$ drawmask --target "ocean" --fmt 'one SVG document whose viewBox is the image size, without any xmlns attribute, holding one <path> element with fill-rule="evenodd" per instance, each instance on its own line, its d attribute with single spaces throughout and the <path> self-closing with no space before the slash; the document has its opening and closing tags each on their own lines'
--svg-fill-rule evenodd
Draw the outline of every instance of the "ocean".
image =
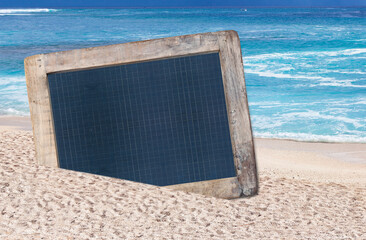
<svg viewBox="0 0 366 240">
<path fill-rule="evenodd" d="M 254 135 L 258 137 L 271 138 L 279 138 L 308 141 L 343 142 L 366 142 L 366 8 L 228 8 L 224 9 L 212 8 L 178 8 L 176 9 L 0 9 L 0 115 L 12 115 L 29 116 L 23 61 L 25 57 L 36 54 L 111 44 L 188 34 L 225 30 L 236 30 L 240 35 L 249 105 Z"/>
</svg>

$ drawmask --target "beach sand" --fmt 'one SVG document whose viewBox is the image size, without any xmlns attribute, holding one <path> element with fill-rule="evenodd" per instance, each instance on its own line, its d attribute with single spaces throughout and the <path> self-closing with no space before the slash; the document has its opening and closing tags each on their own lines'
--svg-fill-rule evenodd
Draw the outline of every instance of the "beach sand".
<svg viewBox="0 0 366 240">
<path fill-rule="evenodd" d="M 366 144 L 326 143 L 308 143 L 284 140 L 256 139 L 255 145 L 259 170 L 260 190 L 257 196 L 232 200 L 217 199 L 190 193 L 177 192 L 164 188 L 111 178 L 60 169 L 38 166 L 35 162 L 35 155 L 29 118 L 9 117 L 0 117 L 0 239 L 366 239 Z"/>
</svg>

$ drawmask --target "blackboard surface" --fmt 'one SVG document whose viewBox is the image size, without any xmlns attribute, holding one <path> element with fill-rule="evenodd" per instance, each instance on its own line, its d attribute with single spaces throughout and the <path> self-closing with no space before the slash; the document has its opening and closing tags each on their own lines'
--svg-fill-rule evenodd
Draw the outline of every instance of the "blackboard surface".
<svg viewBox="0 0 366 240">
<path fill-rule="evenodd" d="M 236 176 L 233 158 L 219 56 L 217 53 L 197 55 L 86 70 L 48 74 L 48 78 L 55 132 L 59 166 L 63 168 L 119 178 L 161 186 L 216 179 Z"/>
</svg>

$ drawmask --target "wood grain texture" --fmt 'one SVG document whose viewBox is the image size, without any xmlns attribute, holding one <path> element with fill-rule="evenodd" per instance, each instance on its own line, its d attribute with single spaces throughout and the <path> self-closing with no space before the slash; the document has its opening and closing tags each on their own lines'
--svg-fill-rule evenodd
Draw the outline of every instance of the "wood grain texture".
<svg viewBox="0 0 366 240">
<path fill-rule="evenodd" d="M 220 31 L 222 32 L 206 33 L 173 37 L 105 46 L 45 54 L 35 55 L 25 59 L 25 67 L 30 108 L 37 154 L 37 160 L 39 164 L 54 167 L 59 166 L 58 161 L 48 83 L 47 74 L 56 72 L 71 71 L 147 61 L 213 52 L 219 52 L 227 107 L 234 161 L 238 178 L 229 178 L 167 186 L 170 188 L 199 193 L 206 195 L 224 198 L 233 198 L 241 196 L 250 196 L 258 192 L 258 181 L 251 125 L 247 100 L 241 50 L 239 37 L 235 31 Z"/>
<path fill-rule="evenodd" d="M 226 100 L 233 152 L 238 178 L 244 196 L 250 196 L 256 194 L 258 190 L 258 181 L 253 139 L 248 104 L 245 83 L 241 49 L 239 37 L 235 31 L 227 31 L 225 36 L 220 36 L 219 40 L 220 48 L 220 57 Z"/>
<path fill-rule="evenodd" d="M 168 188 L 175 190 L 183 191 L 188 192 L 192 192 L 208 196 L 211 196 L 219 198 L 230 199 L 237 198 L 241 196 L 242 192 L 237 177 L 233 177 L 231 178 L 227 178 L 196 182 L 166 186 Z"/>
<path fill-rule="evenodd" d="M 54 128 L 50 100 L 49 89 L 44 61 L 44 55 L 36 55 L 25 59 L 25 71 L 28 95 L 33 131 L 36 153 L 37 162 L 42 165 L 53 167 L 57 167 L 58 163 L 56 151 Z"/>
<path fill-rule="evenodd" d="M 194 54 L 219 51 L 217 35 L 214 33 L 207 33 L 203 34 L 198 34 L 166 38 L 127 43 L 105 46 L 83 49 L 79 49 L 68 51 L 45 54 L 46 68 L 47 73 L 51 73 L 64 71 L 85 69 L 109 65 L 115 65 L 140 62 L 150 60 L 148 61 L 166 58 L 184 56 Z"/>
</svg>

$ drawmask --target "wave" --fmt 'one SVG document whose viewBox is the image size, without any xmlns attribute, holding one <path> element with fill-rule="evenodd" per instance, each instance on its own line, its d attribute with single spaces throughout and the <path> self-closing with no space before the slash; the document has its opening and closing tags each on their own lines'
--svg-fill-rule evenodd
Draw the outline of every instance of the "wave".
<svg viewBox="0 0 366 240">
<path fill-rule="evenodd" d="M 275 114 L 271 116 L 259 115 L 252 114 L 251 118 L 254 132 L 264 132 L 271 133 L 275 132 L 279 134 L 282 132 L 286 132 L 287 127 L 301 126 L 305 124 L 307 127 L 302 129 L 307 132 L 314 126 L 318 127 L 323 130 L 329 131 L 337 135 L 342 134 L 347 134 L 354 137 L 359 136 L 366 136 L 366 135 L 363 129 L 364 123 L 361 119 L 353 119 L 343 116 L 339 116 L 340 112 L 344 113 L 343 109 L 338 109 L 339 114 L 321 114 L 313 111 L 305 112 L 294 112 L 286 114 L 281 114 L 279 115 Z M 335 113 L 334 109 L 328 109 Z M 331 122 L 332 126 L 328 126 Z"/>
<path fill-rule="evenodd" d="M 0 74 L 0 88 L 5 85 L 7 85 L 17 83 L 24 83 L 24 85 L 26 81 L 24 76 L 1 76 Z"/>
<path fill-rule="evenodd" d="M 0 14 L 0 16 L 10 16 L 8 15 L 15 16 L 24 16 L 33 15 L 31 14 L 23 13 L 25 14 Z"/>
<path fill-rule="evenodd" d="M 248 56 L 246 56 L 242 59 L 247 60 L 253 60 L 274 59 L 296 59 L 303 56 L 314 56 L 312 55 L 321 56 L 341 56 L 339 55 L 349 56 L 361 54 L 366 53 L 366 48 L 356 48 L 352 49 L 346 49 L 335 51 L 311 51 L 297 52 L 277 53 L 263 54 Z"/>
<path fill-rule="evenodd" d="M 343 87 L 360 88 L 366 88 L 366 85 L 360 85 L 352 84 L 351 82 L 341 81 L 339 82 L 335 81 L 331 81 L 329 82 L 322 82 L 318 84 L 310 84 L 309 87 L 327 86 L 332 87 Z"/>
<path fill-rule="evenodd" d="M 13 108 L 8 108 L 6 109 L 0 109 L 0 116 L 28 116 L 30 115 L 29 112 L 24 111 L 20 111 Z"/>
<path fill-rule="evenodd" d="M 362 105 L 366 105 L 366 98 L 351 98 L 345 101 L 329 101 L 327 100 L 328 103 L 339 106 L 349 106 Z"/>
<path fill-rule="evenodd" d="M 251 106 L 255 106 L 270 105 L 282 105 L 282 102 L 276 101 L 259 101 L 257 102 L 250 102 L 249 105 Z"/>
<path fill-rule="evenodd" d="M 335 79 L 328 77 L 314 76 L 310 76 L 295 74 L 277 73 L 275 73 L 271 71 L 256 71 L 252 69 L 248 68 L 246 68 L 245 72 L 248 73 L 255 74 L 259 76 L 265 77 L 269 77 L 285 79 L 307 79 L 312 80 L 327 81 L 331 81 L 335 80 Z"/>
<path fill-rule="evenodd" d="M 366 142 L 365 121 L 362 117 L 362 108 L 359 107 L 361 112 L 358 118 L 352 117 L 354 110 L 343 106 L 354 105 L 348 101 L 340 101 L 340 106 L 334 106 L 338 101 L 329 102 L 328 105 L 332 106 L 321 112 L 304 108 L 308 104 L 304 103 L 300 106 L 291 107 L 286 105 L 284 114 L 279 112 L 280 105 L 282 107 L 286 104 L 279 104 L 275 102 L 274 107 L 279 108 L 269 115 L 266 110 L 260 110 L 259 106 L 253 109 L 253 105 L 271 105 L 270 102 L 264 101 L 251 104 L 252 115 L 251 116 L 254 135 L 257 137 L 268 138 L 272 138 L 289 139 L 303 141 L 328 142 Z M 352 99 L 351 102 L 358 105 L 365 104 L 365 99 Z M 315 105 L 325 105 L 320 102 Z"/>
<path fill-rule="evenodd" d="M 336 73 L 347 74 L 351 74 L 366 75 L 366 72 L 365 71 L 357 70 L 337 70 L 333 69 L 331 70 L 325 69 L 317 72 L 322 73 Z"/>
<path fill-rule="evenodd" d="M 299 121 L 299 119 L 308 119 L 306 120 L 313 119 L 321 119 L 332 120 L 351 124 L 356 128 L 360 128 L 364 126 L 364 125 L 357 120 L 341 116 L 337 116 L 331 115 L 322 114 L 318 112 L 310 110 L 306 110 L 308 111 L 299 112 L 295 112 L 283 114 L 280 116 L 288 121 L 290 120 Z"/>
<path fill-rule="evenodd" d="M 354 55 L 359 54 L 366 53 L 366 48 L 360 48 L 358 49 L 349 49 L 341 51 L 339 51 L 337 52 L 343 55 Z"/>
<path fill-rule="evenodd" d="M 260 138 L 267 138 L 284 139 L 301 141 L 316 142 L 340 142 L 361 143 L 366 143 L 366 137 L 355 136 L 347 135 L 321 135 L 306 133 L 294 133 L 290 132 L 272 133 L 265 132 L 263 133 L 254 132 L 254 136 Z"/>
<path fill-rule="evenodd" d="M 269 107 L 279 107 L 277 106 L 286 107 L 295 107 L 293 106 L 300 107 L 318 105 L 331 104 L 329 105 L 336 106 L 349 106 L 362 105 L 366 105 L 366 98 L 358 97 L 354 98 L 344 99 L 341 100 L 337 99 L 324 99 L 323 101 L 301 102 L 291 102 L 269 101 L 255 101 L 257 102 L 251 101 L 249 102 L 249 106 L 253 106 L 261 108 L 262 107 L 268 108 Z M 344 108 L 342 108 L 342 111 L 344 111 Z M 297 109 L 293 109 L 291 110 L 295 110 Z"/>
<path fill-rule="evenodd" d="M 307 84 L 297 85 L 294 87 L 314 87 L 318 86 L 341 87 L 364 88 L 366 87 L 365 85 L 360 83 L 362 76 L 366 73 L 356 65 L 349 65 L 351 64 L 350 60 L 355 59 L 359 61 L 363 58 L 366 58 L 366 48 L 356 48 L 354 49 L 344 49 L 336 51 L 309 51 L 299 52 L 271 53 L 248 56 L 244 56 L 243 60 L 245 68 L 245 73 L 254 74 L 263 77 L 268 77 L 282 79 L 290 79 L 303 81 L 308 80 Z M 337 69 L 334 69 L 334 61 L 340 62 Z M 350 79 L 350 74 L 354 75 L 355 74 L 359 75 L 360 77 L 351 76 L 356 79 L 353 80 L 347 80 Z"/>
<path fill-rule="evenodd" d="M 28 100 L 26 86 L 26 81 L 24 76 L 0 76 L 0 115 L 2 115 L 2 112 L 6 109 L 10 107 L 15 107 L 15 109 L 20 109 L 27 105 L 28 104 Z M 8 110 L 5 111 L 8 112 Z"/>
<path fill-rule="evenodd" d="M 360 42 L 365 42 L 366 40 L 366 39 L 353 39 L 351 40 L 345 40 L 347 41 Z"/>
<path fill-rule="evenodd" d="M 282 73 L 277 73 L 273 71 L 265 71 L 261 69 L 246 68 L 245 71 L 246 74 L 254 74 L 262 77 L 266 77 L 282 79 L 291 79 L 310 80 L 317 81 L 310 84 L 298 84 L 293 87 L 315 87 L 322 86 L 345 87 L 362 88 L 366 88 L 366 85 L 353 84 L 353 82 L 359 82 L 363 80 L 340 80 L 330 77 L 326 77 L 310 75 L 313 73 L 309 73 L 309 75 L 294 74 Z M 347 74 L 366 74 L 361 72 L 343 72 L 337 71 L 340 73 Z"/>
<path fill-rule="evenodd" d="M 50 12 L 54 12 L 58 11 L 57 9 L 39 8 L 30 8 L 28 9 L 0 9 L 0 14 L 2 15 L 9 14 L 13 14 L 30 13 L 35 13 Z"/>
</svg>

